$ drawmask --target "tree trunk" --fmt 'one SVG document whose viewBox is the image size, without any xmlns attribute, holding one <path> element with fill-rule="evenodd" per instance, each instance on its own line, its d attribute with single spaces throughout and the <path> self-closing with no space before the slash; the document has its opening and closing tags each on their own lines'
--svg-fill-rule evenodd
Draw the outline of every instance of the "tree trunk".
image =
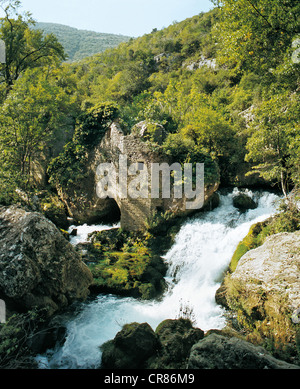
<svg viewBox="0 0 300 389">
<path fill-rule="evenodd" d="M 281 171 L 281 188 L 283 193 L 286 198 L 287 196 L 287 180 L 285 176 L 284 170 L 282 168 Z"/>
</svg>

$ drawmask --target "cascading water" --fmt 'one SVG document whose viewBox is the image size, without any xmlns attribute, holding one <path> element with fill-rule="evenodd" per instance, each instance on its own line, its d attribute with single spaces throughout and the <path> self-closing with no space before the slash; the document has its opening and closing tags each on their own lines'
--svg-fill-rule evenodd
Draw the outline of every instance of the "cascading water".
<svg viewBox="0 0 300 389">
<path fill-rule="evenodd" d="M 241 213 L 233 206 L 232 199 L 237 189 L 231 193 L 220 196 L 220 206 L 213 211 L 202 213 L 187 221 L 182 227 L 177 236 L 174 245 L 165 256 L 169 269 L 166 279 L 169 289 L 159 301 L 143 301 L 131 298 L 122 298 L 110 295 L 100 295 L 92 301 L 82 305 L 78 313 L 67 322 L 67 337 L 63 346 L 53 350 L 49 350 L 45 355 L 36 357 L 41 367 L 77 369 L 84 368 L 96 368 L 100 366 L 101 356 L 100 345 L 114 337 L 124 324 L 132 322 L 148 322 L 154 329 L 162 320 L 176 318 L 185 310 L 189 312 L 196 326 L 205 331 L 215 328 L 222 329 L 225 324 L 224 310 L 215 303 L 215 293 L 222 281 L 222 277 L 228 266 L 233 253 L 238 244 L 247 234 L 252 224 L 264 220 L 276 211 L 277 195 L 267 192 L 247 192 L 254 197 L 258 204 L 256 209 Z M 96 229 L 105 229 L 100 226 Z M 81 241 L 79 236 L 76 241 Z"/>
<path fill-rule="evenodd" d="M 118 228 L 120 224 L 116 224 L 112 226 L 106 225 L 89 225 L 85 224 L 80 226 L 71 225 L 68 231 L 71 234 L 75 229 L 76 231 L 76 235 L 72 236 L 71 237 L 70 241 L 73 245 L 77 245 L 77 244 L 86 242 L 88 239 L 88 235 L 93 232 L 107 230 L 113 228 Z"/>
</svg>

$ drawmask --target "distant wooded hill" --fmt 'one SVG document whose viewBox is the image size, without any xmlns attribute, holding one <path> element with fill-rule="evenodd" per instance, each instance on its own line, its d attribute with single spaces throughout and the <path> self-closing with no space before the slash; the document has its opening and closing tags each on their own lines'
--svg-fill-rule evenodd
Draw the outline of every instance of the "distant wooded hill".
<svg viewBox="0 0 300 389">
<path fill-rule="evenodd" d="M 81 30 L 64 25 L 52 23 L 36 23 L 35 28 L 38 29 L 44 30 L 46 34 L 52 33 L 56 35 L 59 41 L 63 46 L 68 57 L 68 62 L 77 61 L 89 56 L 105 51 L 106 49 L 116 47 L 122 42 L 128 41 L 131 37 L 113 34 L 101 33 L 85 30 Z"/>
</svg>

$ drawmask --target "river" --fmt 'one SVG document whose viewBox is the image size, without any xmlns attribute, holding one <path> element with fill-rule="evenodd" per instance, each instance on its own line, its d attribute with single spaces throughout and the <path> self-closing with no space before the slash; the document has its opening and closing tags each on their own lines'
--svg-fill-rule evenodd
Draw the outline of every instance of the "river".
<svg viewBox="0 0 300 389">
<path fill-rule="evenodd" d="M 112 295 L 100 295 L 96 298 L 81 305 L 79 309 L 66 321 L 67 335 L 64 345 L 37 357 L 40 368 L 57 369 L 91 369 L 99 367 L 101 356 L 100 345 L 114 337 L 124 324 L 134 322 L 148 322 L 154 330 L 163 319 L 171 319 L 180 317 L 184 312 L 188 312 L 195 325 L 205 331 L 212 329 L 221 329 L 227 324 L 223 308 L 215 303 L 215 293 L 221 284 L 224 273 L 227 269 L 233 253 L 238 244 L 247 234 L 252 224 L 266 219 L 275 212 L 279 198 L 275 193 L 258 191 L 254 192 L 248 191 L 249 195 L 257 201 L 258 205 L 256 209 L 241 213 L 233 206 L 232 198 L 237 192 L 237 188 L 231 192 L 220 194 L 220 203 L 219 207 L 209 212 L 203 212 L 187 220 L 182 226 L 173 245 L 164 257 L 168 265 L 168 272 L 166 278 L 168 289 L 160 300 L 150 301 L 143 301 L 132 298 L 117 297 Z M 78 229 L 78 236 L 73 238 L 73 244 L 86 240 L 88 232 L 110 228 L 110 226 L 83 226 Z"/>
</svg>

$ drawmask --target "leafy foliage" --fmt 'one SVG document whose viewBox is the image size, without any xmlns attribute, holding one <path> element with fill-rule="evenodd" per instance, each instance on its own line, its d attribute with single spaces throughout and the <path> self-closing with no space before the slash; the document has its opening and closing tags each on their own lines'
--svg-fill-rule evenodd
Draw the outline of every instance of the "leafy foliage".
<svg viewBox="0 0 300 389">
<path fill-rule="evenodd" d="M 11 316 L 5 324 L 0 324 L 0 369 L 27 369 L 36 368 L 36 363 L 34 359 L 34 354 L 30 348 L 30 342 L 34 336 L 38 333 L 42 324 L 45 320 L 43 316 L 43 312 L 39 312 L 37 309 L 26 313 L 18 313 Z"/>
<path fill-rule="evenodd" d="M 292 45 L 292 41 L 299 32 L 299 18 L 300 8 L 299 3 L 292 0 L 275 0 L 271 2 L 267 0 L 223 0 L 214 2 L 220 4 L 220 19 L 219 23 L 215 25 L 215 34 L 221 38 L 222 43 L 218 52 L 218 57 L 221 62 L 236 66 L 243 71 L 248 70 L 253 70 L 257 72 L 266 73 L 271 68 L 276 68 L 284 59 L 286 51 L 290 52 Z"/>
<path fill-rule="evenodd" d="M 72 109 L 72 101 L 62 88 L 57 85 L 55 78 L 55 72 L 46 75 L 38 69 L 28 69 L 21 78 L 16 81 L 0 110 L 1 125 L 0 130 L 2 155 L 14 171 L 26 176 L 29 178 L 31 174 L 33 160 L 39 157 L 40 153 L 50 142 L 59 137 L 58 128 L 66 123 L 66 119 L 63 113 L 65 110 Z"/>
<path fill-rule="evenodd" d="M 64 53 L 64 49 L 53 34 L 43 36 L 43 32 L 30 28 L 35 24 L 29 12 L 22 16 L 16 12 L 20 6 L 20 1 L 14 0 L 10 2 L 2 0 L 5 17 L 0 20 L 0 38 L 5 42 L 6 50 L 6 64 L 0 64 L 0 83 L 5 83 L 5 94 L 7 95 L 11 87 L 23 72 L 27 69 L 52 65 L 56 64 L 65 59 Z"/>
<path fill-rule="evenodd" d="M 281 183 L 283 193 L 287 194 L 289 184 L 292 182 L 291 175 L 294 174 L 294 179 L 299 182 L 299 164 L 294 159 L 294 147 L 300 143 L 300 130 L 299 119 L 300 115 L 299 106 L 299 95 L 282 94 L 284 95 L 276 95 L 272 97 L 267 101 L 262 102 L 255 112 L 255 119 L 251 126 L 251 135 L 248 139 L 247 146 L 248 153 L 245 160 L 252 160 L 255 162 L 261 162 L 254 169 L 260 173 L 260 175 L 270 181 L 274 180 Z"/>
<path fill-rule="evenodd" d="M 50 178 L 50 182 L 55 184 L 67 186 L 76 184 L 77 181 L 84 177 L 85 173 L 84 169 L 85 163 L 88 157 L 88 151 L 101 140 L 109 126 L 117 115 L 117 107 L 112 103 L 100 103 L 89 108 L 78 117 L 77 124 L 72 141 L 66 144 L 63 151 L 59 156 L 52 160 L 49 166 L 48 171 Z"/>
</svg>

